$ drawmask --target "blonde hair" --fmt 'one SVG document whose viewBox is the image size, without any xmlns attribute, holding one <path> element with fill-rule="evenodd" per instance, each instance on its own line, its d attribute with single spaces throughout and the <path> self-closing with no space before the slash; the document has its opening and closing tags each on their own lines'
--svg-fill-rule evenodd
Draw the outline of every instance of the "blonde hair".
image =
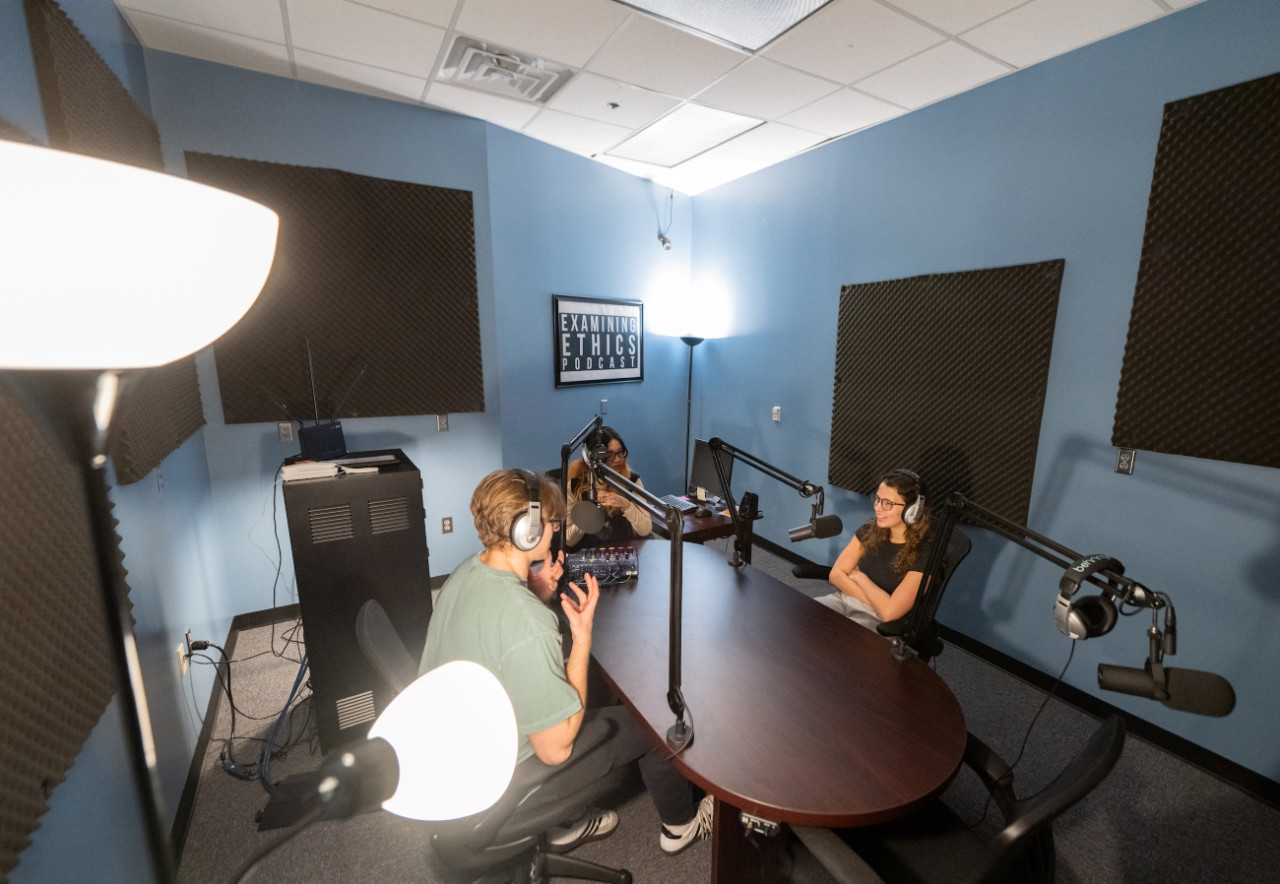
<svg viewBox="0 0 1280 884">
<path fill-rule="evenodd" d="M 470 507 L 480 540 L 486 548 L 497 548 L 509 543 L 512 524 L 528 507 L 529 497 L 525 470 L 494 470 L 477 485 L 472 497 Z M 557 483 L 546 475 L 537 477 L 543 524 L 563 520 L 566 506 L 564 497 Z"/>
</svg>

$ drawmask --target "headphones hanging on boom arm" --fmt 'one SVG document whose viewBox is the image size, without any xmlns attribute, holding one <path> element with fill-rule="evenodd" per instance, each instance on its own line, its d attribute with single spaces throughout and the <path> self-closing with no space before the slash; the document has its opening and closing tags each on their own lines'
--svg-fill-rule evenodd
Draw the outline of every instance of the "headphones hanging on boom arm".
<svg viewBox="0 0 1280 884">
<path fill-rule="evenodd" d="M 1084 639 L 1106 634 L 1117 624 L 1118 612 L 1112 599 L 1102 594 L 1083 597 L 1078 600 L 1072 600 L 1081 584 L 1091 575 L 1100 570 L 1109 570 L 1118 575 L 1123 574 L 1124 566 L 1117 560 L 1101 554 L 1095 554 L 1080 559 L 1065 571 L 1060 581 L 1060 593 L 1055 603 L 1054 614 L 1055 623 L 1060 632 L 1072 639 Z"/>
</svg>

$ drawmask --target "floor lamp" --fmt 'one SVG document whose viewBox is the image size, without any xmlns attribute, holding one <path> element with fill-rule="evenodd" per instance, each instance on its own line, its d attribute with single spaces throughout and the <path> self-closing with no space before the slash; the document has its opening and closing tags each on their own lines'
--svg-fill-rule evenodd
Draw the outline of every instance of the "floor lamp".
<svg viewBox="0 0 1280 884">
<path fill-rule="evenodd" d="M 686 493 L 689 489 L 690 475 L 691 417 L 693 367 L 693 352 L 695 347 L 705 340 L 701 337 L 687 335 L 680 338 L 689 347 L 687 392 L 685 462 L 683 478 Z"/>
</svg>

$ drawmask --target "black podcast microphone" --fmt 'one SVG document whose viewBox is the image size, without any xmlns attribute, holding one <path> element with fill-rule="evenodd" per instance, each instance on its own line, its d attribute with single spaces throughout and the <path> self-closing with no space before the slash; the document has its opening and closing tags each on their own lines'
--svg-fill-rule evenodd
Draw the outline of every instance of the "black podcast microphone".
<svg viewBox="0 0 1280 884">
<path fill-rule="evenodd" d="M 808 524 L 788 530 L 791 542 L 799 542 L 811 538 L 824 539 L 840 535 L 843 530 L 842 521 L 838 515 L 812 517 Z"/>
<path fill-rule="evenodd" d="M 1139 668 L 1102 664 L 1098 665 L 1098 685 L 1102 689 L 1161 701 L 1166 706 L 1174 710 L 1209 716 L 1221 717 L 1230 713 L 1235 707 L 1235 693 L 1229 682 L 1221 676 L 1205 671 L 1163 668 L 1165 681 L 1164 696 L 1158 691 L 1149 658 L 1145 668 Z"/>
</svg>

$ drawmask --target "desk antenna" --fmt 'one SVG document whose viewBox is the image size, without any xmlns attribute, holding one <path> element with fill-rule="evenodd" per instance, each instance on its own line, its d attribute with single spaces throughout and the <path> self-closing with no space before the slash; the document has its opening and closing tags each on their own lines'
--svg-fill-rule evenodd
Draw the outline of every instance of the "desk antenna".
<svg viewBox="0 0 1280 884">
<path fill-rule="evenodd" d="M 309 337 L 305 338 L 307 351 L 310 383 L 313 399 L 313 407 L 315 415 L 315 422 L 319 426 L 319 420 L 318 404 L 311 348 L 309 341 Z"/>
</svg>

